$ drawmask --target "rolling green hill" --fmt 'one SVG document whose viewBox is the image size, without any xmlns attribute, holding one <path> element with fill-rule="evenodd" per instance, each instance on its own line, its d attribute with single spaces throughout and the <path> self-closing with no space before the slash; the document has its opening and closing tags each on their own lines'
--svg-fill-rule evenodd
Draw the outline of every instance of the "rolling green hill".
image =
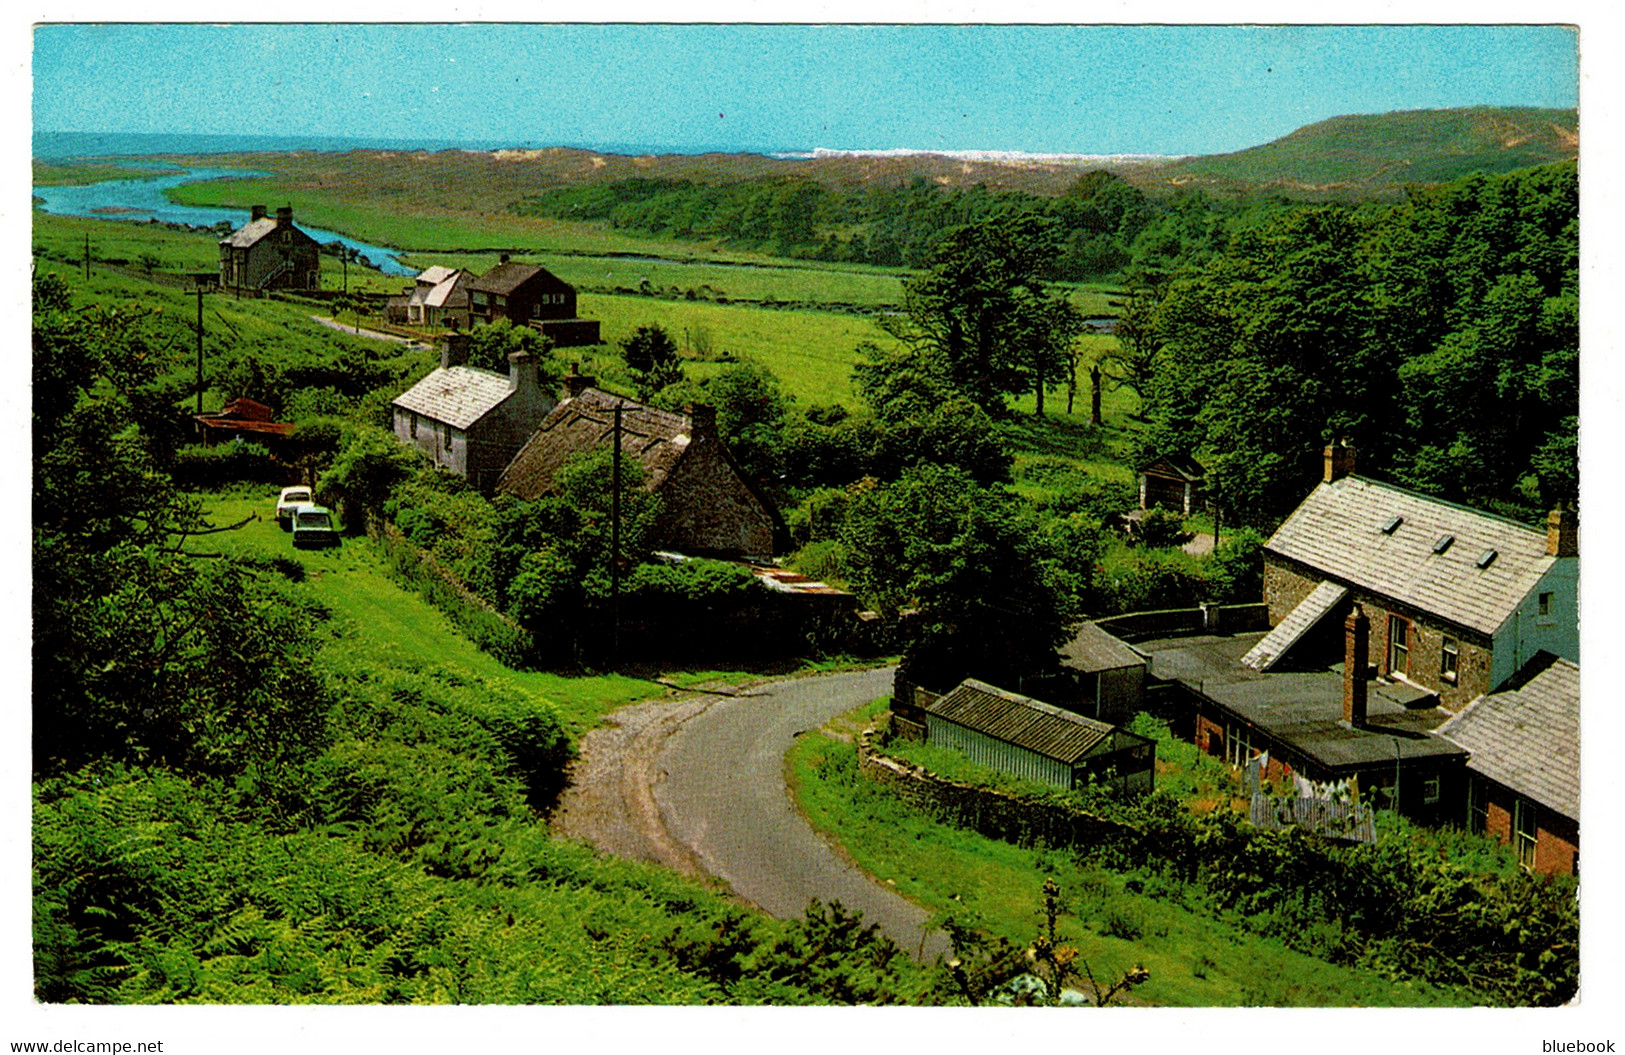
<svg viewBox="0 0 1625 1055">
<path fill-rule="evenodd" d="M 1270 143 L 1229 154 L 1188 158 L 1157 171 L 1157 181 L 1169 186 L 1198 186 L 1225 190 L 1266 189 L 1293 195 L 1386 196 L 1408 183 L 1446 182 L 1478 171 L 1497 174 L 1578 157 L 1577 110 L 1475 107 L 1462 109 L 1405 111 L 1374 115 L 1341 116 L 1310 125 Z"/>
</svg>

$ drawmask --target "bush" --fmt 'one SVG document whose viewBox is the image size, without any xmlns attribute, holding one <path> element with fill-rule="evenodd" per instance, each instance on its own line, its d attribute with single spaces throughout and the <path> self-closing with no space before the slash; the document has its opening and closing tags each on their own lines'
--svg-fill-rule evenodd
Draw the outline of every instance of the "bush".
<svg viewBox="0 0 1625 1055">
<path fill-rule="evenodd" d="M 278 482 L 282 477 L 281 471 L 272 463 L 268 449 L 262 445 L 248 442 L 226 442 L 214 444 L 196 444 L 180 447 L 175 451 L 172 479 L 177 487 L 192 490 L 212 489 L 237 481 L 266 484 Z"/>
</svg>

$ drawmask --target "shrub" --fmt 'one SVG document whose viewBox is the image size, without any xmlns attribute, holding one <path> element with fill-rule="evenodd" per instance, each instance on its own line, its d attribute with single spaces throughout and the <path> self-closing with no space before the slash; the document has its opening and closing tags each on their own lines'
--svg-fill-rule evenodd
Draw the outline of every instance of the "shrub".
<svg viewBox="0 0 1625 1055">
<path fill-rule="evenodd" d="M 248 442 L 229 442 L 214 444 L 194 444 L 178 448 L 175 453 L 172 477 L 177 487 L 194 490 L 213 489 L 231 482 L 271 483 L 280 480 L 280 472 L 271 461 L 268 449 L 262 445 Z"/>
</svg>

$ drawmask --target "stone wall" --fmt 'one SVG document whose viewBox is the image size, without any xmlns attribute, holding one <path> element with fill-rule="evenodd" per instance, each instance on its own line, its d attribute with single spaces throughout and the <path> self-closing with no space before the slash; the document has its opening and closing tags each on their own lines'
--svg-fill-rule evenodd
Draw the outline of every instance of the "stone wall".
<svg viewBox="0 0 1625 1055">
<path fill-rule="evenodd" d="M 895 791 L 904 802 L 936 819 L 1022 846 L 1041 842 L 1050 847 L 1095 846 L 1111 838 L 1136 832 L 1134 828 L 1055 803 L 1025 798 L 1010 793 L 955 782 L 885 754 L 876 742 L 884 733 L 873 726 L 857 736 L 858 767 L 863 776 Z"/>
</svg>

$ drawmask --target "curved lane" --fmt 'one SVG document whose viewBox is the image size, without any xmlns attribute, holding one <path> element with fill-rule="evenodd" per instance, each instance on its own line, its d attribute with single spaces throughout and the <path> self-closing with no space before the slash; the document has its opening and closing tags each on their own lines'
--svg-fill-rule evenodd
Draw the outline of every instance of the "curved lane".
<svg viewBox="0 0 1625 1055">
<path fill-rule="evenodd" d="M 725 880 L 738 895 L 780 918 L 800 917 L 813 897 L 859 911 L 907 951 L 928 960 L 949 949 L 941 930 L 924 931 L 929 914 L 842 858 L 794 809 L 784 782 L 783 759 L 797 735 L 891 691 L 894 667 L 875 670 L 801 678 L 758 687 L 745 696 L 718 699 L 671 734 L 659 759 L 665 777 L 654 790 L 666 829 L 695 853 L 706 871 Z"/>
</svg>

